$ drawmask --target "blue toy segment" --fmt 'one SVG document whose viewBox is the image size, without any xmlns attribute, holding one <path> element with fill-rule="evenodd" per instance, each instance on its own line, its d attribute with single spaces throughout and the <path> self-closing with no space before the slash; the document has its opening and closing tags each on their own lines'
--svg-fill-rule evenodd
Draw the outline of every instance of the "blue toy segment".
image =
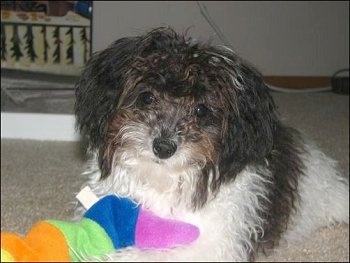
<svg viewBox="0 0 350 263">
<path fill-rule="evenodd" d="M 103 198 L 92 206 L 85 214 L 84 217 L 88 218 L 98 223 L 106 232 L 112 240 L 113 244 L 116 249 L 134 245 L 135 243 L 135 230 L 140 208 L 140 206 L 136 204 L 127 198 L 118 197 L 114 195 L 110 195 Z"/>
</svg>

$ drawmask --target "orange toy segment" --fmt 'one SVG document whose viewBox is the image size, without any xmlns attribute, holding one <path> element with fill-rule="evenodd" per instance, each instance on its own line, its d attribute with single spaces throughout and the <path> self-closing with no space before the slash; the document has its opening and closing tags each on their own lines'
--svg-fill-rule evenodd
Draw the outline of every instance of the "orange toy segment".
<svg viewBox="0 0 350 263">
<path fill-rule="evenodd" d="M 54 261 L 54 262 L 61 261 L 70 261 L 69 253 L 69 249 L 64 236 L 56 227 L 45 221 L 41 221 L 36 224 L 23 239 L 12 233 L 1 233 L 1 246 L 13 256 L 16 261 Z"/>
<path fill-rule="evenodd" d="M 14 259 L 14 261 L 21 262 L 19 261 L 28 262 L 38 262 L 39 260 L 39 256 L 18 236 L 16 234 L 4 232 L 5 233 L 1 233 L 1 245 L 2 249 L 6 250 Z"/>
<path fill-rule="evenodd" d="M 30 244 L 33 249 L 38 252 L 40 256 L 40 260 L 45 261 L 70 261 L 69 252 L 69 248 L 64 235 L 58 228 L 47 222 L 41 221 L 34 226 L 26 236 L 25 239 L 28 244 Z"/>
</svg>

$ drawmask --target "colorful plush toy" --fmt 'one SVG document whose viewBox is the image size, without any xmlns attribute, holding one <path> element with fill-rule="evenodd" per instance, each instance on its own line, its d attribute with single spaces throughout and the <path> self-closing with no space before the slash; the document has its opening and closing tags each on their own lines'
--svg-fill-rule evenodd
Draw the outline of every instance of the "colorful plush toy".
<svg viewBox="0 0 350 263">
<path fill-rule="evenodd" d="M 47 220 L 38 222 L 23 238 L 15 234 L 5 232 L 1 234 L 1 262 L 13 262 L 24 261 L 28 262 L 39 261 L 81 261 L 85 259 L 97 259 L 101 256 L 112 252 L 116 249 L 131 246 L 135 246 L 141 249 L 168 249 L 180 245 L 188 244 L 198 238 L 199 234 L 199 229 L 194 225 L 175 220 L 171 220 L 162 218 L 136 204 L 131 200 L 113 195 L 107 196 L 95 202 L 97 198 L 88 193 L 89 189 L 84 189 L 78 198 L 88 209 L 79 223 L 75 223 L 55 220 Z"/>
</svg>

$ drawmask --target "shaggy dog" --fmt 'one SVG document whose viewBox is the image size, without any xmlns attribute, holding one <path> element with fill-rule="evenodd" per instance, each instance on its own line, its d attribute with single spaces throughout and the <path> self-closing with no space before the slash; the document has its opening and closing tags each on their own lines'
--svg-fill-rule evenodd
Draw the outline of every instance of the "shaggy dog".
<svg viewBox="0 0 350 263">
<path fill-rule="evenodd" d="M 106 259 L 121 261 L 230 261 L 254 260 L 257 251 L 271 249 L 282 239 L 295 240 L 313 231 L 318 227 L 336 222 L 349 222 L 348 181 L 344 180 L 336 169 L 334 162 L 302 137 L 295 129 L 285 126 L 278 118 L 275 105 L 259 72 L 228 48 L 193 41 L 169 28 L 157 28 L 144 35 L 119 39 L 106 49 L 91 57 L 76 87 L 76 114 L 78 129 L 87 136 L 91 157 L 86 172 L 88 179 L 87 183 L 98 196 L 104 196 L 111 193 L 130 198 L 161 216 L 185 221 L 195 225 L 200 229 L 200 237 L 192 243 L 167 250 L 142 250 L 132 247 L 119 250 Z"/>
</svg>

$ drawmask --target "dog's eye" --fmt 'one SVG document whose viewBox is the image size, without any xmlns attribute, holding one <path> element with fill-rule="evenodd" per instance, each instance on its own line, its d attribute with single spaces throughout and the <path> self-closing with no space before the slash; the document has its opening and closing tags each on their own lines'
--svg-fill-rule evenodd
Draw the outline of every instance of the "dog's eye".
<svg viewBox="0 0 350 263">
<path fill-rule="evenodd" d="M 205 105 L 201 104 L 200 104 L 196 106 L 194 113 L 197 117 L 201 118 L 207 115 L 208 111 L 208 109 Z"/>
<path fill-rule="evenodd" d="M 154 100 L 154 95 L 150 92 L 144 92 L 139 95 L 139 101 L 142 106 L 143 104 L 143 106 L 152 104 Z"/>
</svg>

